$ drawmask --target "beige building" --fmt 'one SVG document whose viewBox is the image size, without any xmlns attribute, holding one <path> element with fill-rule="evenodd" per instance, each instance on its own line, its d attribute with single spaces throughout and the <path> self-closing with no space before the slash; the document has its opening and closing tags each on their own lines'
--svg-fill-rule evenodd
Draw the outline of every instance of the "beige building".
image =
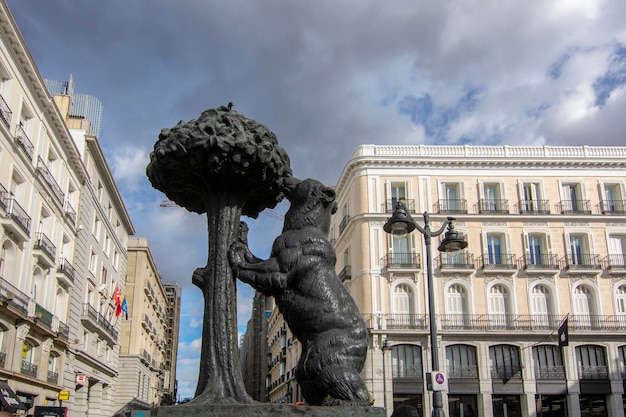
<svg viewBox="0 0 626 417">
<path fill-rule="evenodd" d="M 177 344 L 177 330 L 179 326 L 179 316 L 170 318 L 170 314 L 180 314 L 180 298 L 178 290 L 174 296 L 169 285 L 167 292 L 148 246 L 147 238 L 132 238 L 129 242 L 126 286 L 124 291 L 128 308 L 128 320 L 123 320 L 120 338 L 120 359 L 119 376 L 117 384 L 116 411 L 128 411 L 132 409 L 148 409 L 170 401 L 175 398 L 175 380 L 176 362 L 175 349 L 173 345 Z M 178 302 L 178 305 L 171 306 L 171 301 Z"/>
<path fill-rule="evenodd" d="M 624 416 L 626 371 L 626 147 L 475 146 L 358 146 L 342 172 L 336 188 L 339 207 L 330 232 L 337 254 L 336 270 L 358 304 L 370 331 L 370 348 L 363 375 L 379 406 L 386 406 L 389 415 L 399 404 L 412 404 L 425 416 L 432 410 L 432 395 L 426 388 L 425 373 L 431 370 L 425 249 L 424 238 L 418 230 L 399 239 L 382 231 L 398 200 L 404 203 L 419 226 L 424 226 L 423 212 L 429 212 L 431 228 L 436 231 L 449 215 L 456 218 L 455 228 L 465 236 L 470 246 L 460 252 L 438 253 L 439 238 L 433 238 L 432 245 L 439 370 L 447 374 L 448 388 L 443 394 L 444 410 L 449 417 L 496 416 Z M 560 348 L 556 329 L 568 318 L 569 344 Z"/>
</svg>

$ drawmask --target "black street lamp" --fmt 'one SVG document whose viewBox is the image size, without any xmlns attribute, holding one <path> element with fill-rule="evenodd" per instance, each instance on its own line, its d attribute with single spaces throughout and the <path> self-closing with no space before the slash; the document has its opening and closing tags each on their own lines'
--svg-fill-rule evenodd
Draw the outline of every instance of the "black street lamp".
<svg viewBox="0 0 626 417">
<path fill-rule="evenodd" d="M 401 237 L 417 229 L 424 237 L 426 249 L 427 277 L 429 304 L 429 318 L 432 371 L 433 376 L 439 370 L 439 366 L 437 340 L 437 331 L 435 313 L 435 304 L 433 280 L 433 273 L 431 249 L 431 238 L 439 236 L 447 229 L 446 233 L 438 248 L 439 252 L 454 252 L 466 248 L 468 244 L 463 237 L 459 236 L 454 227 L 453 222 L 455 219 L 451 217 L 447 217 L 447 221 L 435 232 L 430 230 L 429 213 L 423 212 L 424 228 L 415 223 L 415 222 L 402 202 L 398 201 L 395 209 L 391 216 L 383 227 L 384 231 L 393 235 Z M 433 391 L 433 404 L 432 417 L 446 417 L 443 408 L 443 403 L 441 391 Z"/>
</svg>

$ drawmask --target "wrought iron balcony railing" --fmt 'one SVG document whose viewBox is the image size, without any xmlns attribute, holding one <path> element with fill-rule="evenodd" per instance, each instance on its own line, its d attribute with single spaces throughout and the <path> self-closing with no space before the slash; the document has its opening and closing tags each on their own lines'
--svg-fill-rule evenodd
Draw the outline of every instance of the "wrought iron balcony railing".
<svg viewBox="0 0 626 417">
<path fill-rule="evenodd" d="M 24 153 L 31 162 L 32 160 L 34 151 L 34 147 L 31 141 L 25 131 L 21 123 L 16 129 L 15 141 L 18 146 Z"/>
<path fill-rule="evenodd" d="M 0 277 L 0 298 L 4 299 L 7 303 L 7 304 L 21 312 L 25 317 L 28 313 L 29 300 L 28 296 L 21 291 L 16 287 L 6 280 Z"/>
<path fill-rule="evenodd" d="M 517 203 L 518 209 L 519 214 L 539 215 L 543 215 L 550 214 L 549 204 L 549 200 L 528 200 L 523 199 Z"/>
<path fill-rule="evenodd" d="M 557 255 L 553 254 L 528 254 L 518 259 L 519 267 L 525 270 L 556 270 L 560 269 L 560 264 Z"/>
<path fill-rule="evenodd" d="M 600 380 L 609 379 L 608 366 L 578 366 L 578 375 L 580 379 L 585 379 Z"/>
<path fill-rule="evenodd" d="M 7 212 L 7 217 L 12 219 L 26 234 L 30 235 L 30 229 L 31 219 L 26 212 L 11 194 L 6 192 L 0 192 L 0 201 L 2 201 L 1 205 L 4 207 Z"/>
<path fill-rule="evenodd" d="M 384 269 L 417 269 L 421 267 L 420 254 L 410 253 L 390 253 L 381 259 L 381 268 Z"/>
<path fill-rule="evenodd" d="M 57 384 L 58 382 L 58 376 L 59 376 L 57 372 L 49 371 L 48 370 L 47 377 L 47 381 L 48 383 Z"/>
<path fill-rule="evenodd" d="M 341 235 L 347 226 L 349 222 L 349 218 L 350 219 L 348 215 L 345 215 L 340 223 L 339 228 L 339 234 Z"/>
<path fill-rule="evenodd" d="M 113 325 L 100 313 L 93 307 L 90 304 L 86 303 L 83 306 L 83 311 L 82 318 L 92 322 L 95 327 L 104 331 L 106 335 L 110 337 L 114 340 L 117 340 L 118 334 Z"/>
<path fill-rule="evenodd" d="M 509 214 L 508 200 L 504 199 L 480 199 L 476 206 L 477 212 L 481 214 Z"/>
<path fill-rule="evenodd" d="M 384 316 L 386 328 L 391 329 L 427 329 L 429 325 L 427 318 L 428 316 L 424 314 L 399 313 L 389 314 Z"/>
<path fill-rule="evenodd" d="M 52 194 L 56 197 L 60 204 L 63 204 L 64 198 L 64 194 L 61 188 L 48 168 L 44 160 L 39 155 L 37 163 L 37 170 L 40 175 L 45 183 L 51 188 Z"/>
<path fill-rule="evenodd" d="M 12 111 L 10 109 L 4 98 L 0 94 L 0 119 L 5 125 L 8 129 L 10 127 L 12 115 Z"/>
<path fill-rule="evenodd" d="M 478 365 L 452 365 L 447 370 L 449 379 L 478 379 L 479 374 L 478 373 Z"/>
<path fill-rule="evenodd" d="M 610 254 L 603 258 L 601 261 L 604 266 L 604 269 L 607 269 L 609 271 L 626 271 L 626 254 Z"/>
<path fill-rule="evenodd" d="M 403 203 L 408 212 L 415 213 L 415 200 L 413 199 L 397 198 L 387 199 L 384 205 L 384 211 L 382 212 L 388 213 L 392 213 L 396 208 L 398 202 Z"/>
<path fill-rule="evenodd" d="M 72 225 L 76 225 L 76 212 L 75 210 L 69 201 L 65 201 L 64 206 L 64 211 L 65 215 L 70 221 Z"/>
<path fill-rule="evenodd" d="M 58 267 L 57 271 L 62 273 L 73 283 L 75 280 L 76 273 L 75 269 L 69 261 L 65 258 L 60 258 L 59 266 Z"/>
<path fill-rule="evenodd" d="M 522 368 L 518 365 L 505 365 L 501 366 L 492 367 L 491 372 L 491 379 L 501 379 L 505 380 L 518 379 L 522 379 Z"/>
<path fill-rule="evenodd" d="M 463 199 L 443 199 L 436 202 L 433 208 L 435 213 L 442 214 L 467 214 L 467 200 Z"/>
<path fill-rule="evenodd" d="M 558 203 L 556 207 L 556 211 L 562 214 L 591 215 L 590 200 L 563 200 Z"/>
<path fill-rule="evenodd" d="M 515 255 L 508 253 L 486 253 L 477 259 L 479 265 L 481 269 L 486 270 L 518 270 L 518 265 L 515 259 Z"/>
<path fill-rule="evenodd" d="M 581 254 L 571 253 L 561 259 L 563 269 L 572 271 L 573 270 L 601 270 L 602 268 L 597 254 L 591 254 L 585 253 Z"/>
<path fill-rule="evenodd" d="M 470 253 L 454 252 L 449 253 L 442 253 L 436 257 L 438 269 L 442 270 L 453 269 L 464 269 L 468 270 L 475 269 L 474 255 Z"/>
<path fill-rule="evenodd" d="M 42 232 L 38 232 L 36 235 L 36 239 L 34 245 L 34 249 L 43 251 L 48 257 L 54 261 L 56 256 L 56 247 L 46 235 Z"/>
<path fill-rule="evenodd" d="M 392 368 L 392 377 L 395 379 L 423 379 L 423 369 L 421 365 L 417 365 L 409 366 L 410 365 L 403 366 L 394 365 Z"/>
<path fill-rule="evenodd" d="M 340 272 L 338 275 L 338 276 L 342 282 L 343 282 L 352 278 L 351 273 L 351 267 L 348 265 L 346 265 Z"/>
<path fill-rule="evenodd" d="M 596 206 L 599 213 L 607 215 L 626 215 L 626 200 L 603 200 Z"/>
<path fill-rule="evenodd" d="M 535 365 L 535 380 L 565 380 L 565 370 L 564 366 L 555 366 Z"/>
<path fill-rule="evenodd" d="M 37 373 L 38 367 L 37 365 L 25 360 L 22 360 L 21 368 L 21 372 L 22 374 L 33 378 L 37 378 Z"/>
</svg>

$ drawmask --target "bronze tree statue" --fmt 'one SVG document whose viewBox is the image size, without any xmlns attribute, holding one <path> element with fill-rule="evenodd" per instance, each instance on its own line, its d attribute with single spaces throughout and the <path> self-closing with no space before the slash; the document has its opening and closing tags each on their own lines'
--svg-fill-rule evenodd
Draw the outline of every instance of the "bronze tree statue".
<svg viewBox="0 0 626 417">
<path fill-rule="evenodd" d="M 278 144 L 275 135 L 264 126 L 227 107 L 205 110 L 197 119 L 179 123 L 172 128 L 162 130 L 151 154 L 146 173 L 153 186 L 161 191 L 172 201 L 192 212 L 207 215 L 209 240 L 207 265 L 194 271 L 192 281 L 203 291 L 204 307 L 200 370 L 194 403 L 253 403 L 245 390 L 238 361 L 236 311 L 236 281 L 229 265 L 228 250 L 238 237 L 241 214 L 254 218 L 263 210 L 275 207 L 282 199 L 283 181 L 292 175 L 288 155 Z"/>
</svg>

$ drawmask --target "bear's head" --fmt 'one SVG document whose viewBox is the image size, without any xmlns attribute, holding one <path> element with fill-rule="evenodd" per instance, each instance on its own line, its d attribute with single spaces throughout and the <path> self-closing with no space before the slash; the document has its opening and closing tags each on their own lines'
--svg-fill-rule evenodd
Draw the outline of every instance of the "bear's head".
<svg viewBox="0 0 626 417">
<path fill-rule="evenodd" d="M 331 215 L 335 213 L 337 209 L 337 204 L 335 200 L 335 192 L 333 188 L 329 187 L 314 179 L 299 180 L 295 178 L 291 177 L 285 181 L 284 194 L 291 204 L 289 209 L 285 216 L 284 230 L 294 230 L 306 227 L 315 227 L 327 234 L 329 230 Z"/>
</svg>

